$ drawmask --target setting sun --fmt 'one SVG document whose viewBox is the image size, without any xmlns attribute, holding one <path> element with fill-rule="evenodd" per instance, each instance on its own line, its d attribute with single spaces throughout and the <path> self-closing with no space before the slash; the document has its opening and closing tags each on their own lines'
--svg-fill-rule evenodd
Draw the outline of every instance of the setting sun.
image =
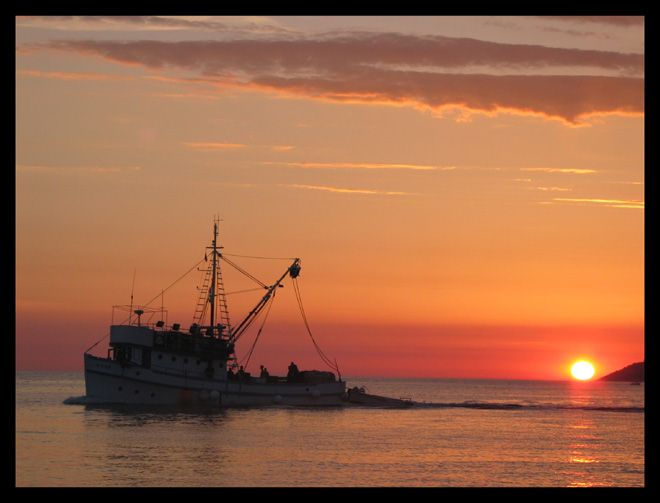
<svg viewBox="0 0 660 503">
<path fill-rule="evenodd" d="M 571 372 L 574 378 L 581 380 L 587 380 L 594 376 L 594 369 L 593 365 L 585 361 L 581 361 L 574 364 L 571 369 Z"/>
</svg>

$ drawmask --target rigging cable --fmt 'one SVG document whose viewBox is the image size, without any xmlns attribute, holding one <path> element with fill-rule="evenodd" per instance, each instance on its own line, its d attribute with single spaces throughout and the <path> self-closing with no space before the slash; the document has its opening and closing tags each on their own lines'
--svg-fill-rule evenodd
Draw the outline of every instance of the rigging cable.
<svg viewBox="0 0 660 503">
<path fill-rule="evenodd" d="M 275 296 L 275 291 L 271 298 L 267 302 L 267 310 L 260 328 L 250 349 L 244 359 L 243 367 L 247 368 L 248 363 L 255 348 L 258 340 L 262 332 L 271 309 Z"/>
<path fill-rule="evenodd" d="M 252 256 L 244 255 L 230 254 L 223 254 L 223 256 L 228 256 L 244 258 L 256 259 L 273 260 L 295 260 L 295 258 L 291 257 L 274 257 Z"/>
<path fill-rule="evenodd" d="M 196 264 L 180 277 L 173 283 L 164 290 L 161 291 L 161 294 L 158 295 L 145 304 L 144 307 L 148 306 L 150 304 L 159 297 L 163 296 L 165 292 L 175 285 L 177 283 L 186 276 L 194 269 L 198 267 L 202 262 L 206 260 L 206 256 L 204 259 L 202 259 L 198 262 Z"/>
<path fill-rule="evenodd" d="M 313 336 L 306 317 L 302 303 L 300 292 L 297 280 L 297 278 L 292 277 L 292 280 L 298 303 L 303 319 L 305 325 L 315 348 L 317 352 L 323 361 L 331 368 L 337 372 L 340 379 L 341 377 L 340 373 L 336 359 L 333 363 L 322 351 L 315 340 Z"/>
<path fill-rule="evenodd" d="M 268 286 L 247 272 L 221 254 L 218 254 L 219 257 L 227 263 L 246 276 L 251 279 L 264 288 L 268 288 Z"/>
</svg>

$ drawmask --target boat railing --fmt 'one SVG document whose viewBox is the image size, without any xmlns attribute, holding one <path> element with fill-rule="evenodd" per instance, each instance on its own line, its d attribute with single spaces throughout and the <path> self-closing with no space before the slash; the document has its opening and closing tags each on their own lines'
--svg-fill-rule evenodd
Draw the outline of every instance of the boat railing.
<svg viewBox="0 0 660 503">
<path fill-rule="evenodd" d="M 167 326 L 167 311 L 163 308 L 152 308 L 144 306 L 124 305 L 116 305 L 112 307 L 112 325 L 115 325 L 115 312 L 126 313 L 122 315 L 122 322 L 117 324 L 125 325 L 146 327 L 153 328 Z"/>
<path fill-rule="evenodd" d="M 225 326 L 221 324 L 217 324 L 213 326 L 201 326 L 194 323 L 183 329 L 180 323 L 174 323 L 169 325 L 167 321 L 168 313 L 164 308 L 150 308 L 138 306 L 118 305 L 113 306 L 112 320 L 111 325 L 122 325 L 142 327 L 165 332 L 181 332 L 192 336 L 209 337 L 227 340 L 232 337 Z M 125 314 L 120 323 L 115 323 L 115 311 L 128 312 L 128 318 Z"/>
</svg>

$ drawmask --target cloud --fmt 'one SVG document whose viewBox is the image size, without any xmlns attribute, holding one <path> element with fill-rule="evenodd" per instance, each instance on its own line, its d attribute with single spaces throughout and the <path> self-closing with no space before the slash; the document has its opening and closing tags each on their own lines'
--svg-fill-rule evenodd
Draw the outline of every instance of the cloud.
<svg viewBox="0 0 660 503">
<path fill-rule="evenodd" d="M 235 31 L 255 33 L 281 33 L 290 31 L 267 17 L 247 16 L 212 17 L 204 16 L 89 16 L 18 16 L 16 20 L 17 26 L 26 27 L 42 27 L 55 30 L 104 31 L 112 30 L 117 31 L 172 31 L 176 30 L 207 31 L 217 32 L 222 31 Z"/>
<path fill-rule="evenodd" d="M 134 80 L 130 77 L 111 75 L 107 75 L 95 73 L 53 72 L 44 72 L 32 70 L 23 70 L 16 72 L 22 75 L 44 78 L 66 80 L 96 80 L 121 81 Z"/>
<path fill-rule="evenodd" d="M 592 115 L 613 114 L 644 114 L 644 54 L 558 48 L 535 45 L 508 44 L 438 36 L 416 36 L 387 33 L 320 34 L 315 37 L 264 38 L 232 40 L 158 41 L 58 40 L 42 46 L 21 47 L 23 51 L 53 49 L 100 57 L 127 65 L 139 65 L 161 72 L 184 70 L 197 73 L 203 82 L 323 100 L 408 106 L 440 112 L 457 107 L 480 113 L 519 113 L 558 119 L 577 125 Z"/>
<path fill-rule="evenodd" d="M 381 195 L 420 195 L 411 193 L 395 191 L 374 190 L 368 189 L 362 189 L 342 188 L 326 186 L 300 185 L 301 184 L 292 184 L 283 186 L 287 187 L 303 189 L 325 191 L 333 192 L 337 193 L 358 194 Z"/>
<path fill-rule="evenodd" d="M 610 199 L 588 198 L 555 198 L 554 201 L 581 203 L 594 204 L 620 208 L 627 208 L 644 209 L 645 205 L 644 201 L 640 200 L 628 200 Z"/>
<path fill-rule="evenodd" d="M 338 163 L 316 162 L 277 162 L 269 161 L 262 164 L 270 164 L 285 165 L 291 167 L 314 168 L 331 168 L 336 169 L 347 168 L 370 169 L 399 169 L 422 170 L 450 170 L 457 169 L 454 167 L 444 167 L 428 165 L 407 164 L 387 163 Z"/>
<path fill-rule="evenodd" d="M 243 144 L 226 143 L 212 142 L 188 142 L 184 144 L 189 147 L 202 149 L 207 150 L 212 150 L 232 148 L 243 148 L 247 146 Z"/>
<path fill-rule="evenodd" d="M 589 174 L 596 173 L 596 170 L 585 168 L 565 168 L 543 167 L 520 167 L 500 166 L 436 165 L 407 164 L 395 163 L 371 163 L 349 162 L 338 163 L 322 162 L 315 162 L 267 161 L 262 163 L 266 165 L 279 165 L 297 168 L 311 168 L 344 169 L 352 168 L 359 169 L 384 169 L 393 170 L 398 169 L 428 171 L 472 170 L 499 171 L 533 171 L 553 173 L 580 174 Z"/>
<path fill-rule="evenodd" d="M 211 142 L 187 142 L 183 145 L 193 148 L 208 151 L 223 150 L 228 149 L 255 147 L 250 145 L 233 143 Z M 264 146 L 255 146 L 258 148 L 264 148 L 276 151 L 286 151 L 291 150 L 295 147 L 287 145 L 266 145 Z"/>
<path fill-rule="evenodd" d="M 590 23 L 595 23 L 615 26 L 632 27 L 636 27 L 643 26 L 645 22 L 644 16 L 540 16 L 539 19 L 548 20 L 556 20 L 579 24 Z"/>
<path fill-rule="evenodd" d="M 548 191 L 570 191 L 573 189 L 561 187 L 556 187 L 552 186 L 548 187 L 542 186 L 544 187 L 534 187 L 535 190 Z"/>
<path fill-rule="evenodd" d="M 80 173 L 114 173 L 140 171 L 141 167 L 139 166 L 126 167 L 108 166 L 53 166 L 31 165 L 17 165 L 16 168 L 18 171 L 27 172 L 33 171 L 42 172 L 47 172 L 53 174 L 60 174 L 64 175 Z"/>
<path fill-rule="evenodd" d="M 520 168 L 521 170 L 526 171 L 541 171 L 557 173 L 570 173 L 583 174 L 596 173 L 596 170 L 591 169 L 587 168 L 562 168 L 540 167 L 529 167 L 525 168 Z"/>
</svg>

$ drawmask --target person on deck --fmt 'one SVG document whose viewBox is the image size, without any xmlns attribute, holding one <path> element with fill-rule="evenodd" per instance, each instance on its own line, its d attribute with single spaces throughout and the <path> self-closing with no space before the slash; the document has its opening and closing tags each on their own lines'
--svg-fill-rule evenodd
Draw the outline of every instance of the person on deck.
<svg viewBox="0 0 660 503">
<path fill-rule="evenodd" d="M 291 362 L 291 364 L 288 369 L 287 380 L 290 382 L 294 382 L 298 379 L 299 371 L 297 367 L 294 362 Z"/>
</svg>

